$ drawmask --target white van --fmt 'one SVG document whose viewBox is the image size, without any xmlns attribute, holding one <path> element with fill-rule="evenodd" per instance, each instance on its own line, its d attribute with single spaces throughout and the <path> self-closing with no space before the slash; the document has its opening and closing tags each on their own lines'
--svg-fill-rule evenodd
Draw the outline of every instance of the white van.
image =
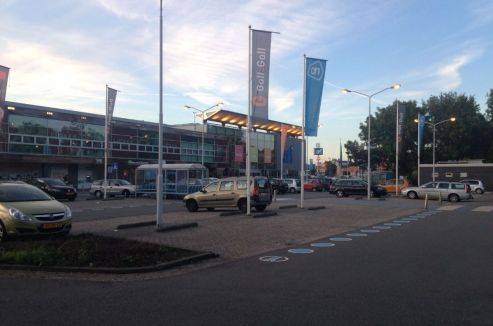
<svg viewBox="0 0 493 326">
<path fill-rule="evenodd" d="M 291 193 L 297 193 L 301 192 L 301 183 L 299 179 L 283 179 L 283 183 L 284 181 L 288 186 L 288 191 Z"/>
</svg>

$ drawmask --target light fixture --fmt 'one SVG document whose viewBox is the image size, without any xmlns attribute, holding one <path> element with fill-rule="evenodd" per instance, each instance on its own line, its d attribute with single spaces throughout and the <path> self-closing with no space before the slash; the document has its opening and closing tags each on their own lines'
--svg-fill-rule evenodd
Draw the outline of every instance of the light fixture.
<svg viewBox="0 0 493 326">
<path fill-rule="evenodd" d="M 397 83 L 395 83 L 390 87 L 394 89 L 399 89 L 401 86 L 401 84 Z"/>
<path fill-rule="evenodd" d="M 451 122 L 455 122 L 456 120 L 456 118 L 455 117 L 451 117 L 450 120 Z"/>
<path fill-rule="evenodd" d="M 48 116 L 53 116 L 53 112 L 49 111 L 47 111 L 46 114 Z"/>
<path fill-rule="evenodd" d="M 7 110 L 11 111 L 15 111 L 15 107 L 10 106 L 6 108 L 8 109 Z"/>
</svg>

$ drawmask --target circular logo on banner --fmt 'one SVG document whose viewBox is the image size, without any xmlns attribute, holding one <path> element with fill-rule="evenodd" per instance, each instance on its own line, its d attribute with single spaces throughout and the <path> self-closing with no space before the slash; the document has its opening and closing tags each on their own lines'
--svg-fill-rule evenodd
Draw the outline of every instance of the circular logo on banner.
<svg viewBox="0 0 493 326">
<path fill-rule="evenodd" d="M 260 257 L 259 260 L 265 262 L 269 262 L 273 263 L 284 262 L 288 260 L 289 260 L 289 258 L 280 256 L 262 256 L 264 257 Z"/>
</svg>

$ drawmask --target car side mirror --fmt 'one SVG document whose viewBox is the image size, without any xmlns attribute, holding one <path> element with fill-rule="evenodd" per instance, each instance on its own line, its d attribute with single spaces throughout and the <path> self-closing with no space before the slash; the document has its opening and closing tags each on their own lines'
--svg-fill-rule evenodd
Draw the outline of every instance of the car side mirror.
<svg viewBox="0 0 493 326">
<path fill-rule="evenodd" d="M 207 193 L 207 190 L 204 188 L 203 187 L 200 191 L 203 193 Z"/>
</svg>

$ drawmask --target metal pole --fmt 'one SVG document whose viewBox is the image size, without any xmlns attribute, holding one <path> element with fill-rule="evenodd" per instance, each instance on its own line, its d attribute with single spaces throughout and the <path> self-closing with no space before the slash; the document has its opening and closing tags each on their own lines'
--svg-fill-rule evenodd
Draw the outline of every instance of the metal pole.
<svg viewBox="0 0 493 326">
<path fill-rule="evenodd" d="M 436 128 L 436 124 L 433 124 L 433 163 L 432 180 L 435 181 L 435 140 Z"/>
<path fill-rule="evenodd" d="M 251 201 L 251 192 L 250 194 L 252 188 L 250 184 L 251 180 L 250 173 L 250 139 L 251 117 L 251 89 L 252 81 L 251 70 L 252 42 L 251 37 L 252 39 L 252 33 L 251 26 L 249 26 L 249 58 L 248 63 L 249 71 L 248 94 L 248 114 L 247 121 L 246 144 L 247 147 L 246 152 L 246 165 L 247 187 L 247 215 L 250 216 L 251 214 L 251 209 L 250 205 Z"/>
<path fill-rule="evenodd" d="M 204 112 L 202 112 L 202 118 L 203 122 L 202 129 L 202 157 L 201 161 L 203 166 L 204 166 L 204 133 L 205 133 L 204 129 L 205 121 L 204 116 Z"/>
<path fill-rule="evenodd" d="M 156 219 L 156 227 L 159 228 L 161 224 L 164 224 L 164 220 L 162 216 L 163 212 L 163 175 L 162 171 L 163 157 L 163 25 L 162 4 L 162 0 L 160 0 L 160 82 L 159 105 L 159 126 L 158 130 L 159 134 L 158 149 L 158 160 L 157 177 L 156 192 L 157 196 Z"/>
<path fill-rule="evenodd" d="M 419 117 L 419 113 L 418 116 L 418 151 L 417 155 L 418 163 L 418 169 L 417 173 L 418 179 L 417 178 L 418 184 L 419 187 L 421 183 L 420 180 L 420 139 L 421 141 L 420 135 L 420 131 L 419 133 L 420 127 L 420 122 L 421 124 Z"/>
<path fill-rule="evenodd" d="M 306 54 L 304 54 L 303 72 L 302 77 L 303 75 L 303 92 L 302 115 L 302 127 L 301 160 L 301 169 L 300 178 L 301 182 L 300 201 L 300 208 L 303 208 L 304 196 L 304 181 L 305 159 L 305 105 L 305 98 L 306 94 L 305 86 L 306 88 L 305 82 L 306 76 L 305 78 L 306 70 Z"/>
<path fill-rule="evenodd" d="M 371 198 L 370 191 L 371 193 L 371 164 L 370 160 L 371 154 L 371 131 L 370 133 L 371 127 L 371 102 L 372 96 L 368 96 L 369 101 L 369 105 L 368 124 L 368 169 L 367 167 L 368 172 L 368 176 L 367 181 L 368 181 L 367 190 L 367 199 L 370 200 Z"/>
<path fill-rule="evenodd" d="M 104 161 L 104 181 L 103 185 L 104 199 L 107 199 L 107 189 L 108 185 L 107 174 L 108 154 L 108 85 L 106 85 L 106 103 L 105 108 L 106 106 L 105 121 L 105 140 Z"/>
<path fill-rule="evenodd" d="M 399 101 L 397 101 L 396 114 L 396 179 L 395 183 L 396 189 L 395 187 L 396 197 L 398 194 L 398 189 L 399 179 L 398 168 L 399 160 L 398 162 L 399 148 L 399 105 Z"/>
</svg>

